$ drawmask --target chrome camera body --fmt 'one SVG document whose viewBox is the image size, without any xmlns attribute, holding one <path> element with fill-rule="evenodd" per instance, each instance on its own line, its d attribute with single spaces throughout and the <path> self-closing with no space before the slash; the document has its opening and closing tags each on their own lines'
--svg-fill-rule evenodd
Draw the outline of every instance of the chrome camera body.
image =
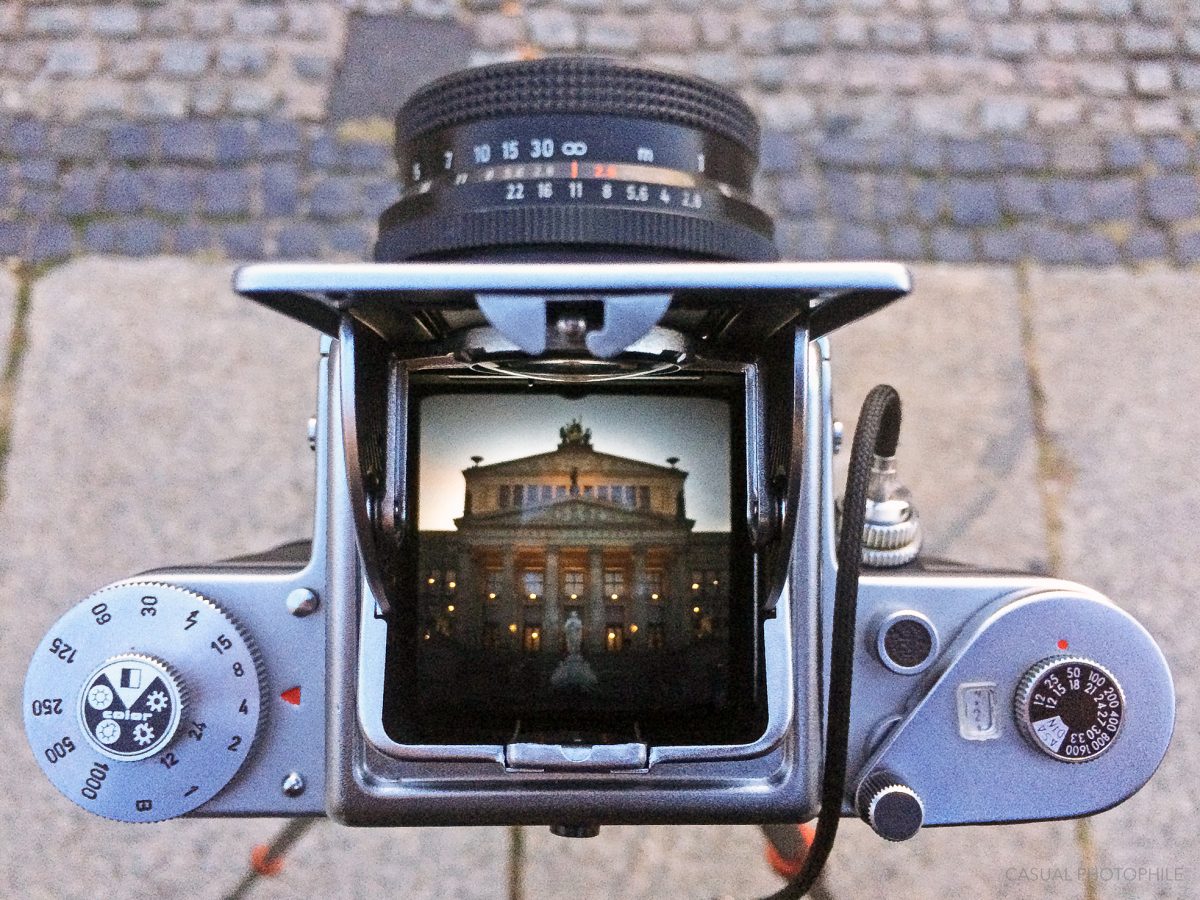
<svg viewBox="0 0 1200 900">
<path fill-rule="evenodd" d="M 317 472 L 314 541 L 207 567 L 167 568 L 141 574 L 100 591 L 64 617 L 36 652 L 25 692 L 31 745 L 44 770 L 80 806 L 114 818 L 152 821 L 180 813 L 219 815 L 329 815 L 353 825 L 783 822 L 808 820 L 817 811 L 833 586 L 837 567 L 828 334 L 906 294 L 908 274 L 895 264 L 611 263 L 258 265 L 239 270 L 236 290 L 323 332 L 313 433 Z M 924 562 L 866 570 L 860 590 L 847 812 L 870 816 L 873 790 L 899 784 L 919 798 L 924 825 L 1081 816 L 1108 808 L 1136 791 L 1153 773 L 1170 740 L 1174 699 L 1165 659 L 1146 631 L 1111 601 L 1076 583 Z M 421 504 L 445 499 L 416 478 L 425 462 L 463 468 L 461 483 L 486 482 L 486 466 L 463 466 L 476 449 L 506 444 L 486 429 L 476 444 L 460 443 L 461 459 L 427 460 L 417 408 L 448 396 L 470 425 L 493 429 L 526 407 L 507 408 L 505 397 L 536 405 L 616 399 L 615 408 L 645 431 L 638 404 L 650 404 L 651 422 L 664 422 L 661 403 L 723 398 L 728 431 L 728 549 L 710 557 L 732 587 L 709 629 L 687 621 L 696 582 L 655 581 L 656 540 L 668 541 L 684 510 L 654 513 L 653 499 L 614 490 L 602 501 L 579 474 L 564 489 L 491 509 L 480 486 L 456 527 L 465 534 L 474 520 L 492 522 L 481 543 L 457 543 L 450 585 L 438 546 L 442 531 L 420 528 Z M 451 672 L 502 671 L 513 659 L 538 659 L 506 686 L 516 707 L 499 710 L 494 723 L 453 690 L 431 714 L 415 692 L 445 660 L 410 652 L 426 643 L 454 646 Z M 103 678 L 129 700 L 115 720 L 143 735 L 160 726 L 151 716 L 179 712 L 172 734 L 156 734 L 152 747 L 106 743 L 91 698 Z M 710 732 L 673 719 L 651 699 L 604 691 L 624 664 L 693 714 L 721 720 Z M 1038 713 L 1048 698 L 1105 696 L 1097 724 L 1084 724 L 1085 737 L 1060 736 L 1078 725 L 1077 703 L 1049 726 Z M 169 683 L 170 708 L 122 691 L 113 673 L 142 664 L 144 691 L 151 678 Z M 539 459 L 601 454 L 569 420 Z M 569 560 L 582 526 L 599 547 L 577 581 Z M 559 553 L 555 574 L 529 561 L 534 544 L 551 539 Z M 642 549 L 617 585 L 615 539 Z M 570 638 L 569 593 L 589 592 L 580 605 L 583 637 Z M 548 437 L 519 421 L 509 430 L 535 450 Z M 638 470 L 682 482 L 674 462 Z M 508 543 L 498 583 L 487 555 Z M 696 699 L 691 684 L 715 677 L 717 690 Z M 437 564 L 442 582 L 425 592 L 418 583 Z M 534 599 L 519 565 L 541 573 Z M 713 666 L 707 648 L 735 631 Z M 451 625 L 438 621 L 436 607 L 451 597 Z M 695 460 L 698 447 L 659 427 Z M 640 532 L 629 524 L 638 513 L 656 526 Z M 1108 736 L 1092 750 L 1086 728 Z M 41 713 L 60 696 L 63 715 Z"/>
</svg>

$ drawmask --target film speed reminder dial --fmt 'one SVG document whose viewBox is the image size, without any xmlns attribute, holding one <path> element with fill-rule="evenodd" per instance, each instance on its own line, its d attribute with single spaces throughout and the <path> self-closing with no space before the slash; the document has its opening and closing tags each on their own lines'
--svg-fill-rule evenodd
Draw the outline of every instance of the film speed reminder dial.
<svg viewBox="0 0 1200 900">
<path fill-rule="evenodd" d="M 1058 656 L 1045 659 L 1033 666 L 1021 680 L 1016 694 L 1015 713 L 1020 729 L 1033 746 L 1060 761 L 1081 763 L 1093 760 L 1111 747 L 1120 733 L 1125 718 L 1125 698 L 1120 684 L 1109 671 L 1094 661 L 1081 657 Z"/>
<path fill-rule="evenodd" d="M 59 620 L 36 650 L 25 682 L 24 711 L 27 735 L 38 763 L 54 785 L 73 802 L 98 815 L 127 822 L 155 822 L 185 814 L 211 799 L 234 778 L 253 746 L 263 712 L 261 669 L 256 648 L 237 623 L 213 602 L 193 592 L 164 584 L 132 581 L 104 589 L 82 601 Z"/>
</svg>

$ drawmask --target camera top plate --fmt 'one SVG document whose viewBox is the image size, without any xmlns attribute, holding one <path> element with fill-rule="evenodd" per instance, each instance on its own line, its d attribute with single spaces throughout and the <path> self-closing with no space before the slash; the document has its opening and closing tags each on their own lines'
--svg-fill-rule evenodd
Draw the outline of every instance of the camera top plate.
<svg viewBox="0 0 1200 900">
<path fill-rule="evenodd" d="M 762 339 L 763 331 L 803 317 L 811 340 L 819 338 L 898 299 L 911 291 L 911 277 L 904 265 L 884 262 L 828 262 L 728 263 L 696 262 L 642 263 L 418 263 L 274 263 L 249 265 L 235 272 L 234 287 L 242 295 L 335 337 L 343 315 L 348 314 L 390 342 L 407 343 L 438 339 L 440 330 L 427 322 L 414 331 L 411 316 L 424 312 L 442 318 L 467 313 L 456 325 L 484 324 L 483 317 L 470 321 L 479 295 L 645 297 L 648 304 L 670 294 L 670 305 L 661 322 L 684 331 L 695 329 L 696 317 L 686 318 L 686 311 L 721 312 L 721 337 L 727 341 Z"/>
</svg>

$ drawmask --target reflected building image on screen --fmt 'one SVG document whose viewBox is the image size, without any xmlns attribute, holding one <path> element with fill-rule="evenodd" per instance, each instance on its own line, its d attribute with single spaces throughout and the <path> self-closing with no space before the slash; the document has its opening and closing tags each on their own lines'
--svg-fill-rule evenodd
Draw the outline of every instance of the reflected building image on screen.
<svg viewBox="0 0 1200 900">
<path fill-rule="evenodd" d="M 684 485 L 688 475 L 672 456 L 659 463 L 599 452 L 593 447 L 591 431 L 577 418 L 546 438 L 547 451 L 487 465 L 476 464 L 464 471 L 463 515 L 454 520 L 454 531 L 422 531 L 420 600 L 427 640 L 449 639 L 461 645 L 561 659 L 566 652 L 569 632 L 575 628 L 583 654 L 593 661 L 603 681 L 604 656 L 675 650 L 705 642 L 723 643 L 727 626 L 729 532 L 697 532 L 685 506 Z M 541 435 L 530 434 L 530 443 L 536 446 Z"/>
</svg>

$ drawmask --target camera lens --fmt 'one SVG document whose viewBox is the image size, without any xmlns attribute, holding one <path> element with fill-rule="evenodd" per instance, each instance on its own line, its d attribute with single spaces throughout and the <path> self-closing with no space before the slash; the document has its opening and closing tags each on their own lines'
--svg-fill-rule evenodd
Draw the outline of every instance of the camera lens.
<svg viewBox="0 0 1200 900">
<path fill-rule="evenodd" d="M 704 80 L 600 59 L 556 58 L 476 68 L 443 78 L 418 91 L 397 113 L 396 153 L 403 185 L 402 198 L 381 215 L 375 258 L 379 261 L 464 258 L 549 260 L 647 258 L 759 261 L 777 259 L 772 222 L 750 199 L 760 134 L 753 113 L 736 95 Z"/>
</svg>

